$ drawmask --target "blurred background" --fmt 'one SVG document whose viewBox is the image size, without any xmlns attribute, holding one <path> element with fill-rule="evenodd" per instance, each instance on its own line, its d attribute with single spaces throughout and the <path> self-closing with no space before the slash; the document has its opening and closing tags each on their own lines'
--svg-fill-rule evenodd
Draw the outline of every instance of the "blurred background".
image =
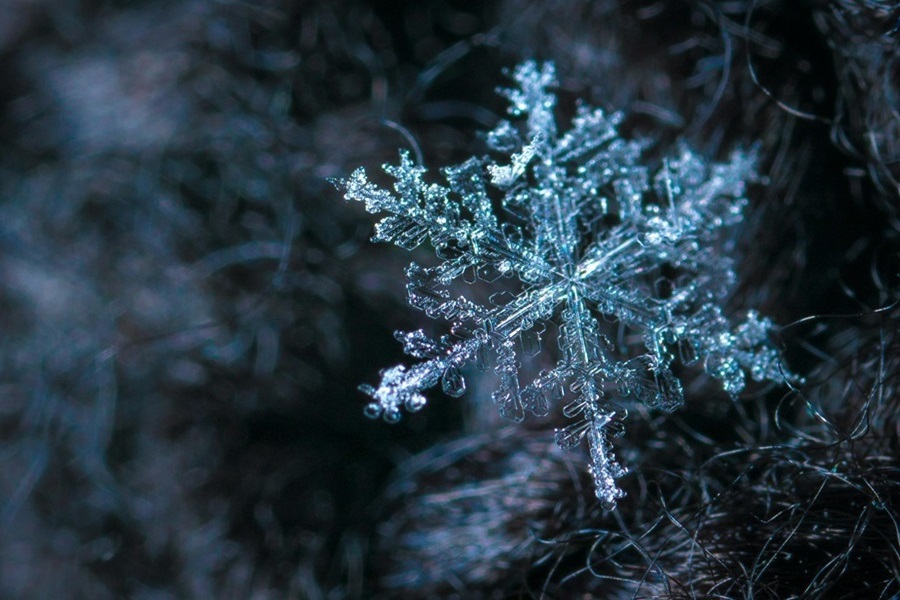
<svg viewBox="0 0 900 600">
<path fill-rule="evenodd" d="M 4 0 L 0 22 L 0 584 L 3 598 L 524 598 L 621 597 L 890 598 L 900 592 L 897 393 L 898 191 L 898 6 L 875 0 L 530 0 L 367 2 L 360 0 Z M 652 140 L 657 157 L 681 139 L 712 160 L 758 143 L 766 182 L 752 189 L 747 219 L 734 233 L 740 283 L 728 304 L 733 311 L 754 307 L 784 326 L 779 339 L 791 368 L 808 378 L 802 389 L 762 385 L 733 402 L 699 373 L 686 372 L 687 405 L 675 415 L 633 414 L 616 453 L 632 472 L 621 482 L 628 495 L 612 514 L 597 506 L 580 453 L 563 453 L 552 444 L 560 415 L 510 428 L 490 406 L 491 375 L 473 373 L 465 399 L 433 397 L 427 409 L 394 426 L 365 419 L 359 384 L 377 380 L 379 369 L 404 361 L 394 329 L 441 328 L 407 306 L 402 269 L 418 255 L 368 243 L 373 217 L 343 200 L 328 179 L 396 160 L 398 148 L 421 152 L 427 166 L 446 165 L 485 151 L 479 135 L 504 115 L 502 71 L 527 58 L 556 61 L 560 79 L 560 123 L 567 123 L 577 100 L 628 114 L 623 132 Z"/>
</svg>

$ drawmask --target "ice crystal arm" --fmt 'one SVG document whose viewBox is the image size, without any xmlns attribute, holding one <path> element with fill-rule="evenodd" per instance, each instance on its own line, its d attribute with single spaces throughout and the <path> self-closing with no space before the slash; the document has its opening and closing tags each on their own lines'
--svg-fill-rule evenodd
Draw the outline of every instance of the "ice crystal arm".
<svg viewBox="0 0 900 600">
<path fill-rule="evenodd" d="M 439 386 L 447 395 L 460 396 L 466 391 L 462 371 L 468 364 L 492 365 L 498 382 L 492 397 L 504 417 L 520 422 L 528 412 L 541 417 L 557 406 L 572 423 L 557 432 L 557 443 L 570 448 L 587 438 L 597 497 L 608 507 L 623 495 L 614 481 L 626 472 L 614 458 L 610 438 L 622 431 L 621 422 L 630 403 L 672 411 L 683 402 L 682 386 L 672 371 L 672 363 L 699 364 L 732 395 L 743 391 L 747 372 L 756 381 L 790 378 L 769 341 L 773 323 L 752 311 L 742 318 L 725 315 L 722 305 L 736 279 L 722 231 L 742 221 L 747 183 L 756 179 L 754 151 L 735 151 L 725 163 L 711 163 L 683 146 L 652 169 L 641 161 L 648 143 L 620 138 L 617 129 L 623 116 L 580 105 L 569 129 L 559 134 L 556 119 L 555 74 L 552 64 L 523 63 L 513 71 L 514 86 L 499 92 L 509 100 L 509 117 L 484 137 L 492 154 L 441 169 L 438 183 L 401 151 L 399 164 L 383 167 L 394 182 L 392 191 L 372 184 L 362 168 L 338 184 L 348 200 L 362 202 L 370 212 L 382 215 L 372 240 L 393 243 L 410 251 L 428 241 L 440 259 L 434 267 L 411 264 L 406 273 L 409 304 L 448 324 L 448 333 L 434 341 L 420 331 L 396 334 L 408 354 L 420 362 L 384 369 L 379 386 L 361 386 L 372 399 L 366 414 L 396 422 L 402 410 L 415 411 L 426 405 L 425 390 Z M 554 367 L 522 382 L 522 364 L 548 348 L 540 339 L 550 328 L 558 332 Z M 497 289 L 487 303 L 465 293 L 468 284 Z"/>
</svg>

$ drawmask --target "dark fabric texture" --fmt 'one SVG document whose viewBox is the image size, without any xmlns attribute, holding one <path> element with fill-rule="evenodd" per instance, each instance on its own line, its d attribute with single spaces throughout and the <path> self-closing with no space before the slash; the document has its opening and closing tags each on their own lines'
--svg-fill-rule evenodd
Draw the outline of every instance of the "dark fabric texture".
<svg viewBox="0 0 900 600">
<path fill-rule="evenodd" d="M 615 0 L 217 1 L 9 0 L 0 21 L 0 597 L 9 598 L 756 598 L 895 598 L 900 592 L 900 430 L 898 425 L 900 193 L 899 7 L 879 0 Z M 402 148 L 420 153 L 429 167 L 459 162 L 480 149 L 478 135 L 503 117 L 503 70 L 531 58 L 557 64 L 561 120 L 571 117 L 578 100 L 627 114 L 624 131 L 668 150 L 680 140 L 715 161 L 734 148 L 758 145 L 765 184 L 752 187 L 746 218 L 733 232 L 739 282 L 729 307 L 758 310 L 780 324 L 779 341 L 792 370 L 807 378 L 802 386 L 758 385 L 732 400 L 698 371 L 684 370 L 686 406 L 672 415 L 634 411 L 615 452 L 630 471 L 619 483 L 628 494 L 611 513 L 594 499 L 582 452 L 561 452 L 552 442 L 559 415 L 511 426 L 490 405 L 491 375 L 472 373 L 467 394 L 459 400 L 434 394 L 426 409 L 392 426 L 365 418 L 359 384 L 376 380 L 378 369 L 404 361 L 392 331 L 430 326 L 426 316 L 407 306 L 403 270 L 409 254 L 368 240 L 374 220 L 327 182 L 363 165 L 373 175 Z"/>
</svg>

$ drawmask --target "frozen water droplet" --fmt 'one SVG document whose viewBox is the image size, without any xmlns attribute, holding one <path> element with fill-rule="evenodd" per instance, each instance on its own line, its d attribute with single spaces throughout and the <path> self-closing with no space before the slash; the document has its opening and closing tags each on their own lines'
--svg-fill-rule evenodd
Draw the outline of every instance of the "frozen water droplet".
<svg viewBox="0 0 900 600">
<path fill-rule="evenodd" d="M 405 399 L 404 404 L 405 408 L 410 412 L 415 412 L 419 410 L 425 406 L 426 402 L 426 398 L 421 394 L 417 393 L 413 393 L 408 395 Z"/>
<path fill-rule="evenodd" d="M 373 402 L 366 405 L 364 412 L 365 416 L 372 419 L 376 419 L 380 417 L 383 411 L 381 405 L 375 402 Z"/>
<path fill-rule="evenodd" d="M 452 397 L 460 397 L 465 393 L 466 387 L 465 380 L 457 367 L 451 366 L 444 371 L 441 381 L 443 392 Z"/>
</svg>

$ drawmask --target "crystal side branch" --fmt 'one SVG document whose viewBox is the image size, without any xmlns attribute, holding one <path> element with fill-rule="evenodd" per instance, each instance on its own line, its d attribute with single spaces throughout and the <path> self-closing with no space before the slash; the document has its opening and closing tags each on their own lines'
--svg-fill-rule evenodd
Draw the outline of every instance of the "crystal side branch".
<svg viewBox="0 0 900 600">
<path fill-rule="evenodd" d="M 421 361 L 410 367 L 400 365 L 384 370 L 379 386 L 361 386 L 373 400 L 365 412 L 395 423 L 402 408 L 416 412 L 427 403 L 423 391 L 439 385 L 447 395 L 458 397 L 466 391 L 461 369 L 468 364 L 493 364 L 499 383 L 492 397 L 504 417 L 520 422 L 528 411 L 540 417 L 565 398 L 562 414 L 574 421 L 555 435 L 560 446 L 571 447 L 588 438 L 597 497 L 610 509 L 623 494 L 614 481 L 625 473 L 612 452 L 610 438 L 620 432 L 627 406 L 637 403 L 671 412 L 683 403 L 682 385 L 670 369 L 677 356 L 685 365 L 699 362 L 732 396 L 744 390 L 746 371 L 755 381 L 790 379 L 769 340 L 772 323 L 752 310 L 740 319 L 726 317 L 720 305 L 737 279 L 721 233 L 742 220 L 746 182 L 756 179 L 754 153 L 737 151 L 724 163 L 709 163 L 683 146 L 653 173 L 638 161 L 648 144 L 618 137 L 621 115 L 579 105 L 570 130 L 560 134 L 555 121 L 554 65 L 525 62 L 514 69 L 515 88 L 499 90 L 509 101 L 510 121 L 503 120 L 485 139 L 498 160 L 480 156 L 440 171 L 447 185 L 425 182 L 425 169 L 412 163 L 408 154 L 401 151 L 400 164 L 383 168 L 395 180 L 393 192 L 370 183 L 362 167 L 337 184 L 348 200 L 363 202 L 369 212 L 387 215 L 378 223 L 372 241 L 391 242 L 409 251 L 428 241 L 436 251 L 440 263 L 428 268 L 412 263 L 407 270 L 409 304 L 449 324 L 449 334 L 433 340 L 420 331 L 396 334 L 407 354 Z M 540 337 L 555 329 L 559 348 L 554 365 L 523 384 L 523 359 L 541 353 Z M 482 303 L 450 293 L 461 288 L 456 281 L 496 285 L 498 292 Z"/>
</svg>

